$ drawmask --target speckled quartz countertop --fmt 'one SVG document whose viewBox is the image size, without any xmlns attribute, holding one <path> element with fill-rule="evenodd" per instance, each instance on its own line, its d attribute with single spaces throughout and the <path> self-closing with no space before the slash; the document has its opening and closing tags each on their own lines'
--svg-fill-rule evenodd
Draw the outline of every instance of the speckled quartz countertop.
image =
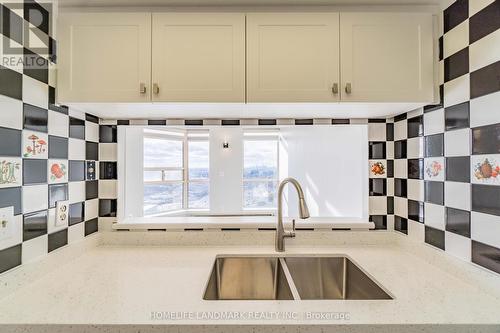
<svg viewBox="0 0 500 333">
<path fill-rule="evenodd" d="M 216 254 L 274 254 L 273 232 L 190 232 L 186 233 L 150 232 L 102 232 L 93 239 L 95 246 L 87 246 L 79 252 L 68 247 L 60 250 L 56 257 L 29 264 L 0 276 L 0 283 L 4 289 L 0 303 L 0 332 L 184 332 L 241 332 L 246 331 L 301 332 L 326 331 L 333 327 L 338 332 L 473 332 L 500 332 L 500 276 L 453 258 L 424 244 L 409 243 L 404 237 L 388 232 L 332 232 L 326 233 L 305 231 L 299 233 L 297 239 L 287 240 L 286 252 L 292 254 L 344 254 L 349 256 L 393 295 L 393 300 L 356 301 L 352 300 L 248 301 L 204 301 L 202 297 Z M 213 319 L 208 317 L 222 313 L 231 316 L 238 314 L 246 318 Z M 47 269 L 47 261 L 62 260 L 63 256 L 66 262 Z M 311 313 L 327 314 L 328 318 L 310 318 Z"/>
</svg>

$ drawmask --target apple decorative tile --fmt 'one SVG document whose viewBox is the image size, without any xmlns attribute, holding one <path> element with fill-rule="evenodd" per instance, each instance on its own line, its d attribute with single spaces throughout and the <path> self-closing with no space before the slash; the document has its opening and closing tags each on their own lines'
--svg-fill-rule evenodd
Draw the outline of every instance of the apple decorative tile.
<svg viewBox="0 0 500 333">
<path fill-rule="evenodd" d="M 444 162 L 444 158 L 442 157 L 440 158 L 426 158 L 425 160 L 424 177 L 425 180 L 438 181 L 444 181 L 445 179 L 444 175 L 445 171 Z"/>
<path fill-rule="evenodd" d="M 48 135 L 44 133 L 35 132 L 31 131 L 26 131 L 26 129 L 23 133 L 23 149 L 22 153 L 24 158 L 29 158 L 48 159 Z"/>
<path fill-rule="evenodd" d="M 50 184 L 59 183 L 66 183 L 68 180 L 68 162 L 65 160 L 49 160 L 48 175 L 48 179 Z"/>
<path fill-rule="evenodd" d="M 22 159 L 20 158 L 0 157 L 0 188 L 11 187 L 15 187 L 22 186 Z"/>
<path fill-rule="evenodd" d="M 86 180 L 95 180 L 96 178 L 96 174 L 95 161 L 86 161 Z"/>
<path fill-rule="evenodd" d="M 66 226 L 68 225 L 69 217 L 69 201 L 65 200 L 67 201 L 57 201 L 56 204 L 56 208 L 55 215 L 56 213 L 55 220 L 55 227 Z"/>
<path fill-rule="evenodd" d="M 471 174 L 472 183 L 483 184 L 500 185 L 500 155 L 473 155 L 471 163 L 472 163 L 471 171 L 472 175 Z"/>
<path fill-rule="evenodd" d="M 385 161 L 377 160 L 374 160 L 370 161 L 370 178 L 386 178 L 386 173 L 387 173 L 386 169 L 386 165 Z"/>
</svg>

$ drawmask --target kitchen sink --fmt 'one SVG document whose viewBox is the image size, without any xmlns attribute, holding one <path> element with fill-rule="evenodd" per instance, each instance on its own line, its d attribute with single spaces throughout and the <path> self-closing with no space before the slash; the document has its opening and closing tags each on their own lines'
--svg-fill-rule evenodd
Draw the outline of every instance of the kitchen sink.
<svg viewBox="0 0 500 333">
<path fill-rule="evenodd" d="M 241 256 L 217 256 L 204 295 L 204 300 L 364 300 L 388 300 L 393 299 L 380 285 L 348 257 L 343 255 L 321 256 L 300 256 L 296 255 L 282 256 L 277 255 L 263 256 Z"/>
</svg>

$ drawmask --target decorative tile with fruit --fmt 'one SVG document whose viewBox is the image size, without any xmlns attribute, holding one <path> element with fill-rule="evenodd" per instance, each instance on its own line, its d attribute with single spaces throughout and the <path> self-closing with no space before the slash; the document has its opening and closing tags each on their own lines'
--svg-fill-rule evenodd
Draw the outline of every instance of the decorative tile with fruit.
<svg viewBox="0 0 500 333">
<path fill-rule="evenodd" d="M 48 177 L 49 183 L 64 183 L 68 182 L 68 162 L 65 160 L 49 160 L 48 169 Z"/>
<path fill-rule="evenodd" d="M 472 158 L 471 172 L 472 183 L 483 184 L 487 184 L 500 185 L 500 155 L 473 155 Z"/>
<path fill-rule="evenodd" d="M 424 164 L 425 162 L 424 171 L 424 179 L 426 180 L 439 181 L 444 181 L 445 167 L 444 161 L 444 157 L 441 157 L 437 158 L 426 158 Z"/>
</svg>

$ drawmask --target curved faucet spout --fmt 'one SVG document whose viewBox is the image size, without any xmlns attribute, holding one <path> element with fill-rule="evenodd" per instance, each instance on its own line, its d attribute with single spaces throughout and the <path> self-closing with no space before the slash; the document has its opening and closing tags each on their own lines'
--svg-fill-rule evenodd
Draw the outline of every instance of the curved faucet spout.
<svg viewBox="0 0 500 333">
<path fill-rule="evenodd" d="M 298 203 L 299 207 L 299 217 L 302 219 L 306 219 L 310 217 L 309 212 L 302 188 L 297 180 L 293 178 L 285 178 L 280 184 L 278 190 L 278 209 L 277 224 L 275 240 L 275 250 L 278 252 L 284 252 L 284 237 L 295 237 L 295 221 L 293 221 L 293 230 L 290 232 L 285 232 L 283 227 L 282 204 L 282 196 L 284 188 L 286 184 L 291 183 L 295 188 L 297 192 L 299 201 Z"/>
</svg>

